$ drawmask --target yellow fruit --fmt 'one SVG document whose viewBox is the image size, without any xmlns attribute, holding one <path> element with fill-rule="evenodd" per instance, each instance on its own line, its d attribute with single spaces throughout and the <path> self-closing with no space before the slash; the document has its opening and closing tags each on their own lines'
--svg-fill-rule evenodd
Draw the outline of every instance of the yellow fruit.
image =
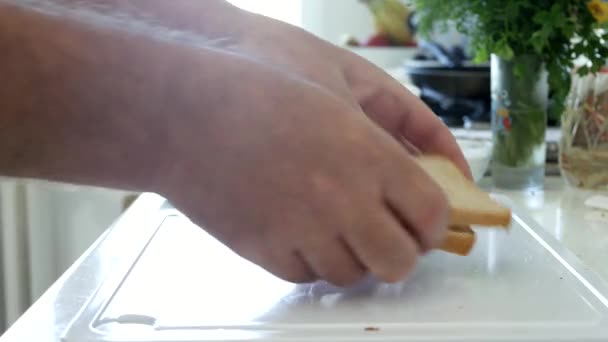
<svg viewBox="0 0 608 342">
<path fill-rule="evenodd" d="M 377 32 L 387 35 L 393 43 L 402 44 L 412 41 L 413 38 L 407 23 L 410 11 L 405 5 L 398 0 L 365 0 L 365 2 L 374 16 L 375 25 Z"/>
</svg>

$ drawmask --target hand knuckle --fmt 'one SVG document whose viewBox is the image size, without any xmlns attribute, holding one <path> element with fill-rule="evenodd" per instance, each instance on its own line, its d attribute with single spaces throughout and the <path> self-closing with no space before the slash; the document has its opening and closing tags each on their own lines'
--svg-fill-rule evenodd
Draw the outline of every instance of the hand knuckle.
<svg viewBox="0 0 608 342">
<path fill-rule="evenodd" d="M 442 223 L 446 220 L 448 212 L 448 204 L 446 199 L 442 192 L 438 190 L 431 190 L 429 194 L 427 195 L 425 200 L 416 212 L 416 216 L 414 220 L 414 224 L 422 228 L 438 229 Z"/>
<path fill-rule="evenodd" d="M 412 272 L 417 261 L 417 252 L 413 245 L 402 249 L 400 253 L 395 253 L 395 257 L 387 258 L 383 267 L 381 267 L 375 272 L 378 277 L 384 281 L 391 283 L 399 281 L 403 279 Z"/>
<path fill-rule="evenodd" d="M 296 283 L 302 283 L 309 282 L 314 280 L 313 276 L 307 272 L 303 270 L 292 269 L 286 268 L 282 268 L 274 273 L 280 278 L 289 282 Z"/>
<path fill-rule="evenodd" d="M 333 284 L 339 286 L 346 286 L 351 285 L 356 282 L 360 280 L 366 273 L 362 270 L 351 270 L 347 272 L 342 272 L 331 277 L 331 279 L 327 279 Z"/>
</svg>

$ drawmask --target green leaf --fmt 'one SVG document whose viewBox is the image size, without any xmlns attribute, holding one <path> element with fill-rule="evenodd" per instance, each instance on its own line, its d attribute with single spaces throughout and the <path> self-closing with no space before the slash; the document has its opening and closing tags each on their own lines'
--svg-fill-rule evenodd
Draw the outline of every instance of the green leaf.
<svg viewBox="0 0 608 342">
<path fill-rule="evenodd" d="M 564 37 L 574 37 L 576 30 L 576 26 L 571 23 L 567 23 L 566 25 L 562 26 L 561 31 Z"/>
<path fill-rule="evenodd" d="M 505 40 L 501 40 L 496 46 L 495 49 L 495 53 L 499 56 L 507 60 L 511 60 L 513 58 L 514 54 L 512 49 Z"/>
<path fill-rule="evenodd" d="M 544 25 L 551 22 L 551 17 L 548 11 L 540 11 L 534 15 L 533 18 L 533 22 L 540 25 Z"/>
<path fill-rule="evenodd" d="M 537 31 L 532 34 L 532 35 L 530 39 L 531 44 L 533 45 L 534 49 L 537 54 L 541 54 L 547 42 L 547 40 L 543 33 L 543 31 Z"/>
<path fill-rule="evenodd" d="M 478 50 L 474 57 L 473 62 L 476 63 L 483 63 L 489 60 L 490 54 L 486 53 L 488 52 L 484 50 Z"/>
<path fill-rule="evenodd" d="M 520 10 L 520 3 L 516 1 L 508 1 L 507 3 L 506 1 L 505 12 L 505 17 L 514 18 L 518 16 L 519 16 Z"/>
<path fill-rule="evenodd" d="M 586 49 L 586 47 L 581 43 L 579 43 L 574 45 L 573 52 L 578 56 L 583 55 Z"/>
<path fill-rule="evenodd" d="M 525 64 L 521 63 L 517 63 L 514 67 L 514 73 L 517 77 L 522 78 L 525 76 Z"/>
<path fill-rule="evenodd" d="M 559 2 L 557 2 L 551 7 L 551 11 L 549 15 L 549 22 L 545 23 L 546 26 L 552 26 L 558 28 L 562 27 L 567 24 L 567 17 L 565 12 L 563 8 Z"/>
</svg>

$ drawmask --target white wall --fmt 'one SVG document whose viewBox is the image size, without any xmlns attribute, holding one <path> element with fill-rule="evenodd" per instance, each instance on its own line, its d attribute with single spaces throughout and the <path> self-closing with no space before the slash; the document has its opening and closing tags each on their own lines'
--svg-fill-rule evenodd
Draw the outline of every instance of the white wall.
<svg viewBox="0 0 608 342">
<path fill-rule="evenodd" d="M 246 10 L 284 21 L 294 25 L 299 26 L 301 22 L 301 13 L 302 3 L 308 0 L 227 0 L 232 4 Z"/>
<path fill-rule="evenodd" d="M 31 293 L 32 299 L 38 298 L 111 224 L 119 217 L 123 210 L 123 201 L 127 193 L 120 191 L 90 187 L 81 187 L 58 184 L 33 182 L 26 185 L 27 215 L 27 228 L 29 232 L 29 240 L 31 279 Z"/>
<path fill-rule="evenodd" d="M 3 274 L 0 278 L 0 312 L 0 331 L 5 322 L 8 326 L 21 315 L 27 307 L 43 293 L 112 223 L 123 212 L 123 201 L 128 193 L 120 191 L 87 187 L 76 187 L 44 182 L 35 182 L 20 180 L 10 180 L 1 178 L 0 185 L 0 270 Z"/>
<path fill-rule="evenodd" d="M 372 15 L 367 8 L 357 0 L 302 0 L 302 26 L 311 32 L 327 40 L 335 43 L 339 43 L 342 36 L 348 34 L 363 40 L 373 33 L 374 28 Z"/>
<path fill-rule="evenodd" d="M 373 31 L 373 19 L 367 8 L 357 0 L 227 0 L 231 3 L 246 10 L 261 14 L 302 27 L 319 36 L 337 44 L 344 34 L 349 34 L 361 39 L 367 38 Z"/>
</svg>

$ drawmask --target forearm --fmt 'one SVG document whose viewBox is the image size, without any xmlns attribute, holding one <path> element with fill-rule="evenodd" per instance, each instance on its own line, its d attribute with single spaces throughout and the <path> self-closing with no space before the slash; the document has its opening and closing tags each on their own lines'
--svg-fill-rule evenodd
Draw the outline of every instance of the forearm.
<svg viewBox="0 0 608 342">
<path fill-rule="evenodd" d="M 168 122 L 175 119 L 173 113 L 188 111 L 195 107 L 193 102 L 211 94 L 211 89 L 205 89 L 204 77 L 213 78 L 213 70 L 206 70 L 204 65 L 214 65 L 215 70 L 219 64 L 206 60 L 214 56 L 202 50 L 198 53 L 148 37 L 117 30 L 104 30 L 66 18 L 51 17 L 0 2 L 0 174 L 144 190 L 154 189 L 160 178 L 179 133 L 170 131 Z"/>
<path fill-rule="evenodd" d="M 250 34 L 249 30 L 243 28 L 247 25 L 246 21 L 252 16 L 223 0 L 108 0 L 45 0 L 55 5 L 88 10 L 99 14 L 113 16 L 119 15 L 124 18 L 130 18 L 136 21 L 154 26 L 186 32 L 191 32 L 223 47 L 234 43 L 241 39 L 243 34 Z M 42 0 L 31 0 L 37 2 Z"/>
</svg>

